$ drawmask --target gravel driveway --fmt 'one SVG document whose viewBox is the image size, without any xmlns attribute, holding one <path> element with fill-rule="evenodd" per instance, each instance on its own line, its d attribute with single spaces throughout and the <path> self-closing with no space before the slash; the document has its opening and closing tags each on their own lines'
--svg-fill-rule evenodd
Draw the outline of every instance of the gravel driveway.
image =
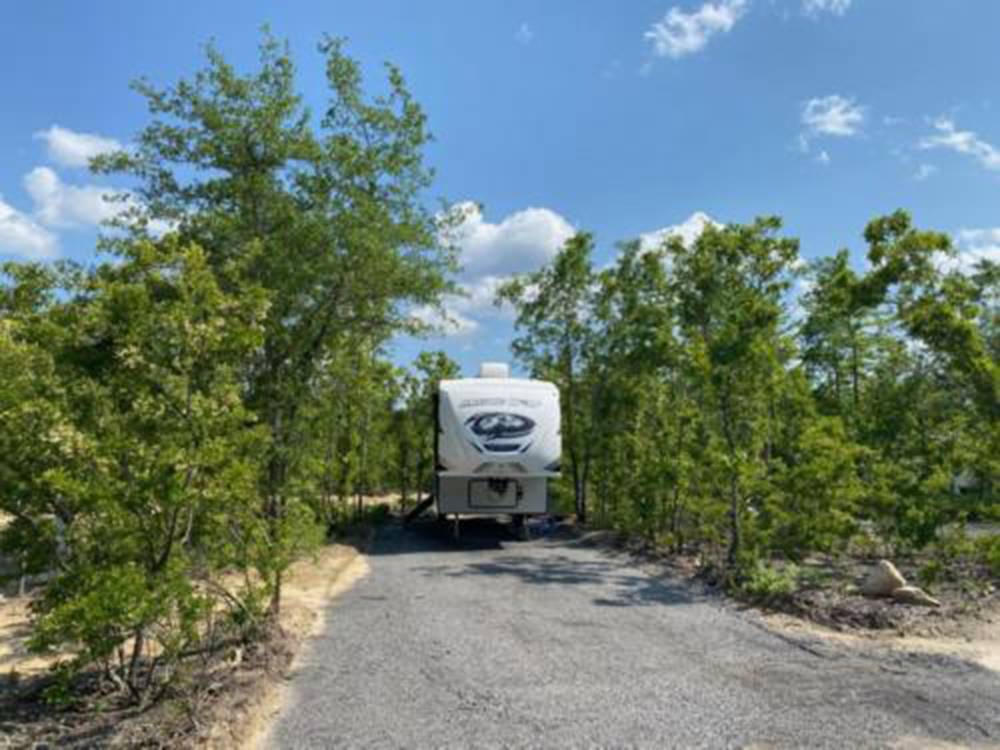
<svg viewBox="0 0 1000 750">
<path fill-rule="evenodd" d="M 441 747 L 918 747 L 949 742 L 961 746 L 1000 746 L 1000 674 L 948 657 L 861 650 L 838 644 L 770 633 L 751 615 L 684 583 L 656 577 L 626 558 L 568 539 L 513 540 L 500 525 L 479 521 L 466 524 L 459 544 L 430 522 L 407 530 L 393 524 L 382 530 L 370 554 L 371 574 L 332 604 L 325 633 L 313 641 L 293 679 L 288 704 L 268 740 L 272 748 L 341 747 L 432 748 Z"/>
</svg>

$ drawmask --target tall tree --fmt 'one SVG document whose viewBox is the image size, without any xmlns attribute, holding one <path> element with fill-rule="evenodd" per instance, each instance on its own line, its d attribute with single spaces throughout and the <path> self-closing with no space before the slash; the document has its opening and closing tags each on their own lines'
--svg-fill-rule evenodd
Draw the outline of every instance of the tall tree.
<svg viewBox="0 0 1000 750">
<path fill-rule="evenodd" d="M 797 241 L 776 236 L 781 221 L 769 217 L 745 226 L 709 227 L 689 246 L 676 237 L 668 246 L 678 302 L 679 325 L 688 353 L 686 359 L 691 369 L 689 377 L 702 406 L 712 418 L 708 453 L 703 457 L 717 478 L 719 494 L 727 499 L 729 520 L 728 565 L 740 566 L 744 540 L 744 523 L 759 482 L 766 474 L 772 435 L 772 403 L 775 384 L 783 370 L 780 324 L 783 311 L 782 302 L 798 252 Z"/>
<path fill-rule="evenodd" d="M 821 259 L 813 264 L 812 286 L 803 301 L 806 316 L 800 331 L 803 361 L 811 378 L 817 387 L 817 393 L 827 412 L 844 416 L 856 415 L 861 405 L 863 383 L 874 343 L 872 339 L 873 308 L 857 305 L 858 276 L 851 267 L 848 252 L 842 249 L 834 257 Z"/>
<path fill-rule="evenodd" d="M 134 235 L 168 225 L 184 239 L 199 243 L 226 290 L 237 294 L 249 285 L 263 289 L 268 304 L 263 343 L 242 370 L 246 403 L 268 428 L 269 458 L 259 480 L 275 543 L 285 537 L 281 524 L 297 500 L 286 491 L 304 450 L 302 421 L 317 375 L 341 347 L 365 340 L 369 347 L 415 325 L 406 310 L 410 304 L 434 304 L 449 286 L 444 274 L 453 266 L 453 255 L 438 244 L 435 220 L 421 201 L 431 177 L 421 155 L 428 140 L 425 115 L 409 93 L 398 68 L 387 66 L 388 94 L 366 98 L 359 65 L 344 53 L 342 40 L 326 37 L 318 47 L 325 61 L 329 100 L 318 125 L 295 89 L 294 68 L 287 47 L 265 33 L 258 69 L 244 75 L 231 66 L 214 47 L 207 48 L 207 65 L 191 78 L 161 89 L 144 80 L 134 86 L 146 99 L 153 120 L 136 136 L 134 149 L 98 158 L 93 165 L 102 172 L 127 174 L 138 183 L 125 227 Z M 274 569 L 272 610 L 279 608 L 282 568 Z M 106 241 L 112 252 L 124 241 L 115 236 Z"/>
<path fill-rule="evenodd" d="M 519 334 L 512 344 L 513 353 L 538 377 L 553 381 L 561 390 L 564 448 L 568 457 L 574 492 L 576 514 L 582 522 L 587 518 L 587 489 L 594 446 L 590 430 L 594 391 L 597 373 L 591 368 L 597 336 L 593 311 L 596 278 L 592 267 L 593 237 L 581 232 L 568 239 L 550 265 L 537 272 L 511 280 L 498 290 L 497 302 L 513 304 L 517 312 L 516 325 Z"/>
</svg>

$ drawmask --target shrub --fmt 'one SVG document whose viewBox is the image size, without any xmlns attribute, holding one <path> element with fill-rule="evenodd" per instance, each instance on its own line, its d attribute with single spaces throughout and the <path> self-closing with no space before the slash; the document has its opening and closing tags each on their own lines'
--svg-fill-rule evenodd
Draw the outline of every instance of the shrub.
<svg viewBox="0 0 1000 750">
<path fill-rule="evenodd" d="M 995 577 L 1000 578 L 1000 534 L 993 534 L 976 540 L 975 545 L 977 558 L 990 569 L 991 574 Z"/>
<path fill-rule="evenodd" d="M 764 562 L 759 562 L 751 568 L 739 587 L 741 592 L 753 599 L 766 602 L 770 602 L 786 598 L 795 592 L 798 588 L 799 568 L 794 564 L 789 563 L 781 567 L 770 565 Z"/>
<path fill-rule="evenodd" d="M 945 571 L 943 563 L 939 560 L 930 560 L 919 569 L 917 576 L 921 586 L 929 590 L 933 590 L 934 586 L 940 581 Z"/>
<path fill-rule="evenodd" d="M 265 307 L 254 295 L 231 296 L 221 289 L 200 249 L 167 238 L 159 244 L 139 243 L 121 264 L 62 280 L 57 301 L 37 316 L 15 308 L 8 324 L 0 329 L 0 414 L 0 509 L 15 517 L 0 539 L 2 549 L 17 554 L 29 572 L 50 571 L 50 582 L 35 606 L 34 648 L 43 651 L 65 649 L 75 654 L 67 673 L 93 665 L 143 704 L 171 677 L 180 658 L 206 638 L 214 610 L 240 605 L 240 592 L 233 594 L 219 583 L 222 573 L 257 571 L 276 566 L 291 544 L 272 546 L 262 534 L 254 466 L 261 454 L 261 435 L 244 405 L 234 363 L 259 347 L 259 319 Z M 33 342 L 57 327 L 60 336 L 44 352 Z"/>
</svg>

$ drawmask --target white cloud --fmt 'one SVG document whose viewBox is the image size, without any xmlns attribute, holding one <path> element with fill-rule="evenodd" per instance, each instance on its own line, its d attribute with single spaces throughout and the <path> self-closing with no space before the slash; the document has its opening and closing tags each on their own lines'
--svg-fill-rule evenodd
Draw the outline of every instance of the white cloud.
<svg viewBox="0 0 1000 750">
<path fill-rule="evenodd" d="M 503 283 L 509 280 L 512 276 L 498 276 L 490 275 L 461 284 L 462 296 L 455 295 L 449 299 L 450 307 L 460 312 L 471 314 L 495 308 L 499 314 L 502 308 L 496 308 L 495 303 L 497 291 Z"/>
<path fill-rule="evenodd" d="M 12 255 L 31 260 L 46 260 L 56 256 L 58 244 L 57 237 L 30 217 L 13 208 L 0 197 L 0 253 Z"/>
<path fill-rule="evenodd" d="M 124 204 L 109 202 L 109 198 L 122 192 L 113 189 L 94 185 L 71 185 L 63 182 L 53 170 L 47 167 L 36 167 L 24 176 L 24 186 L 35 205 L 35 214 L 42 223 L 57 227 L 68 227 L 84 225 L 98 225 L 112 218 L 122 211 Z"/>
<path fill-rule="evenodd" d="M 94 156 L 123 149 L 122 145 L 116 140 L 94 134 L 76 132 L 53 124 L 49 129 L 36 132 L 34 138 L 46 141 L 48 157 L 57 164 L 68 167 L 87 167 Z"/>
<path fill-rule="evenodd" d="M 946 259 L 943 264 L 946 270 L 959 270 L 965 273 L 973 271 L 976 264 L 981 260 L 987 260 L 1000 264 L 1000 228 L 987 228 L 985 229 L 962 229 L 956 235 L 956 243 L 958 251 L 957 257 Z"/>
<path fill-rule="evenodd" d="M 535 38 L 535 33 L 527 23 L 523 22 L 515 33 L 514 37 L 516 41 L 522 44 L 528 44 Z"/>
<path fill-rule="evenodd" d="M 1000 151 L 991 144 L 983 140 L 975 132 L 958 130 L 953 120 L 946 118 L 939 118 L 932 124 L 938 134 L 923 138 L 919 144 L 920 148 L 927 149 L 943 148 L 974 157 L 984 167 L 990 170 L 1000 170 Z"/>
<path fill-rule="evenodd" d="M 914 175 L 914 179 L 918 181 L 924 181 L 928 179 L 938 171 L 936 166 L 922 162 L 918 167 Z"/>
<path fill-rule="evenodd" d="M 452 225 L 442 232 L 442 240 L 456 247 L 460 265 L 459 286 L 464 294 L 447 296 L 444 300 L 444 314 L 433 308 L 418 308 L 412 313 L 418 320 L 438 328 L 446 335 L 464 335 L 477 331 L 483 317 L 510 317 L 511 310 L 497 308 L 494 304 L 497 289 L 514 275 L 535 271 L 551 261 L 565 242 L 576 232 L 573 226 L 563 217 L 550 209 L 533 207 L 512 213 L 497 223 L 487 222 L 478 204 L 463 201 L 452 208 Z"/>
<path fill-rule="evenodd" d="M 829 165 L 831 161 L 831 158 L 826 150 L 821 150 L 816 157 L 816 161 L 822 165 L 825 166 Z"/>
<path fill-rule="evenodd" d="M 454 207 L 463 217 L 463 221 L 448 233 L 448 239 L 459 248 L 463 279 L 477 279 L 485 276 L 521 273 L 537 269 L 553 258 L 564 243 L 576 232 L 567 220 L 551 209 L 531 207 L 514 213 L 495 224 L 484 220 L 480 207 L 471 202 L 464 202 Z"/>
<path fill-rule="evenodd" d="M 495 302 L 497 292 L 502 284 L 511 279 L 511 275 L 499 276 L 490 275 L 458 284 L 462 294 L 446 295 L 442 301 L 444 311 L 428 306 L 417 307 L 412 313 L 415 318 L 425 324 L 435 327 L 447 336 L 460 336 L 476 332 L 481 326 L 480 319 L 486 317 L 511 320 L 515 311 L 508 305 L 498 307 Z"/>
<path fill-rule="evenodd" d="M 34 219 L 47 226 L 61 229 L 70 228 L 99 226 L 113 219 L 124 218 L 125 212 L 139 208 L 139 203 L 134 194 L 129 191 L 90 184 L 74 185 L 64 182 L 55 171 L 47 167 L 36 167 L 23 177 L 24 186 L 34 203 Z M 159 237 L 176 228 L 176 223 L 155 218 L 147 223 L 144 229 L 154 237 Z"/>
<path fill-rule="evenodd" d="M 658 247 L 666 240 L 673 237 L 679 237 L 686 246 L 690 246 L 701 234 L 708 225 L 719 227 L 723 226 L 703 212 L 697 211 L 680 224 L 672 225 L 649 232 L 641 234 L 639 238 L 642 247 L 646 249 L 653 249 Z"/>
<path fill-rule="evenodd" d="M 954 253 L 950 255 L 938 252 L 934 256 L 933 260 L 937 268 L 943 273 L 958 272 L 964 274 L 970 274 L 974 272 L 977 264 L 983 260 L 1000 263 L 1000 227 L 994 228 L 961 229 L 956 232 L 953 239 Z"/>
<path fill-rule="evenodd" d="M 1000 247 L 1000 228 L 990 228 L 988 229 L 963 229 L 958 232 L 957 237 L 959 243 L 966 246 L 979 247 L 987 246 L 990 247 Z"/>
<path fill-rule="evenodd" d="M 719 2 L 706 2 L 699 9 L 686 13 L 676 6 L 671 8 L 661 20 L 653 24 L 643 36 L 652 43 L 654 54 L 659 57 L 668 57 L 675 59 L 698 52 L 705 47 L 711 37 L 719 33 L 729 32 L 744 13 L 748 4 L 747 0 L 719 0 Z"/>
<path fill-rule="evenodd" d="M 455 310 L 448 307 L 446 302 L 445 310 L 426 305 L 420 306 L 412 310 L 410 314 L 416 320 L 439 331 L 445 336 L 464 335 L 475 332 L 479 327 L 479 322 L 464 316 Z"/>
<path fill-rule="evenodd" d="M 829 96 L 810 99 L 803 105 L 801 117 L 802 124 L 807 128 L 804 138 L 822 136 L 849 137 L 857 134 L 864 121 L 864 108 L 856 103 L 853 99 L 834 94 Z"/>
<path fill-rule="evenodd" d="M 805 298 L 815 286 L 815 282 L 804 276 L 798 276 L 791 284 L 786 292 L 786 307 L 790 321 L 794 323 L 800 323 L 804 321 L 806 315 L 803 303 Z M 794 263 L 796 272 L 803 272 L 807 266 L 807 262 L 800 258 Z"/>
<path fill-rule="evenodd" d="M 823 13 L 828 12 L 834 15 L 841 16 L 845 14 L 852 4 L 852 0 L 802 0 L 802 8 L 804 13 L 811 17 L 816 17 Z"/>
</svg>

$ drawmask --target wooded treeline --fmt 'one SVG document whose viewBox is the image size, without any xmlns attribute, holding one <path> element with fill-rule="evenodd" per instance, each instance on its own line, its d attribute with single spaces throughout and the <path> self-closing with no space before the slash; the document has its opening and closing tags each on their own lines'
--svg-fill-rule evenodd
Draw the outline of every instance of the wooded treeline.
<svg viewBox="0 0 1000 750">
<path fill-rule="evenodd" d="M 365 94 L 358 65 L 329 37 L 319 47 L 328 86 L 326 109 L 316 116 L 301 103 L 287 46 L 265 35 L 256 71 L 240 74 L 209 46 L 207 64 L 191 78 L 163 89 L 141 80 L 134 87 L 147 101 L 151 120 L 126 150 L 96 158 L 92 170 L 124 176 L 133 187 L 121 195 L 121 213 L 100 241 L 106 257 L 94 266 L 5 263 L 0 307 L 0 554 L 16 563 L 15 575 L 41 574 L 49 578 L 34 603 L 34 648 L 67 650 L 77 655 L 64 674 L 95 663 L 138 702 L 149 701 L 169 683 L 185 656 L 261 635 L 280 609 L 282 578 L 289 565 L 360 508 L 354 499 L 392 484 L 415 490 L 426 485 L 430 468 L 427 396 L 430 380 L 455 371 L 442 355 L 423 355 L 410 375 L 389 364 L 384 347 L 393 336 L 422 329 L 409 312 L 416 305 L 435 305 L 450 286 L 455 254 L 439 240 L 448 213 L 425 209 L 423 193 L 432 176 L 423 163 L 426 118 L 391 65 L 378 97 Z"/>
<path fill-rule="evenodd" d="M 443 244 L 451 212 L 426 208 L 425 117 L 396 69 L 388 66 L 381 96 L 366 95 L 358 66 L 333 38 L 320 44 L 329 95 L 318 116 L 303 106 L 286 46 L 265 36 L 257 70 L 240 74 L 210 47 L 206 65 L 192 77 L 165 88 L 139 81 L 151 118 L 128 150 L 96 158 L 91 168 L 129 180 L 120 215 L 100 241 L 104 259 L 94 265 L 5 263 L 0 291 L 0 509 L 9 520 L 0 531 L 0 549 L 23 573 L 48 576 L 35 601 L 34 648 L 71 650 L 64 675 L 95 663 L 138 702 L 150 701 L 176 676 L 185 656 L 261 635 L 280 609 L 282 577 L 292 562 L 362 509 L 361 496 L 391 491 L 413 500 L 430 488 L 434 436 L 430 400 L 436 382 L 459 371 L 443 353 L 423 353 L 407 372 L 390 364 L 386 346 L 395 336 L 422 330 L 411 312 L 454 290 L 455 250 Z M 671 238 L 656 248 L 625 242 L 611 268 L 594 269 L 592 237 L 574 236 L 548 267 L 504 286 L 499 299 L 517 309 L 516 356 L 532 374 L 560 386 L 563 406 L 563 495 L 580 519 L 644 536 L 675 550 L 696 550 L 735 575 L 775 553 L 794 560 L 814 551 L 836 551 L 867 530 L 904 548 L 919 548 L 963 520 L 997 518 L 1000 272 L 995 264 L 959 269 L 947 236 L 915 229 L 905 213 L 874 220 L 866 230 L 869 270 L 855 271 L 846 252 L 802 266 L 796 241 L 781 236 L 777 219 L 708 229 L 692 244 Z M 791 285 L 807 280 L 808 292 L 795 298 Z"/>
<path fill-rule="evenodd" d="M 677 551 L 695 550 L 736 579 L 774 554 L 796 561 L 814 552 L 842 552 L 850 542 L 877 539 L 904 553 L 922 548 L 970 520 L 1000 519 L 996 488 L 1000 472 L 1000 368 L 1000 267 L 985 260 L 967 268 L 945 234 L 917 229 L 904 211 L 873 220 L 865 229 L 868 270 L 858 272 L 846 252 L 804 263 L 795 240 L 780 236 L 780 220 L 766 217 L 748 225 L 708 226 L 693 243 L 672 236 L 656 248 L 625 242 L 610 268 L 594 269 L 592 238 L 583 232 L 570 240 L 548 268 L 507 284 L 499 295 L 518 309 L 515 354 L 535 375 L 556 382 L 562 391 L 565 489 L 579 518 L 647 537 Z M 987 553 L 1000 572 L 1000 550 L 994 541 Z"/>
</svg>

